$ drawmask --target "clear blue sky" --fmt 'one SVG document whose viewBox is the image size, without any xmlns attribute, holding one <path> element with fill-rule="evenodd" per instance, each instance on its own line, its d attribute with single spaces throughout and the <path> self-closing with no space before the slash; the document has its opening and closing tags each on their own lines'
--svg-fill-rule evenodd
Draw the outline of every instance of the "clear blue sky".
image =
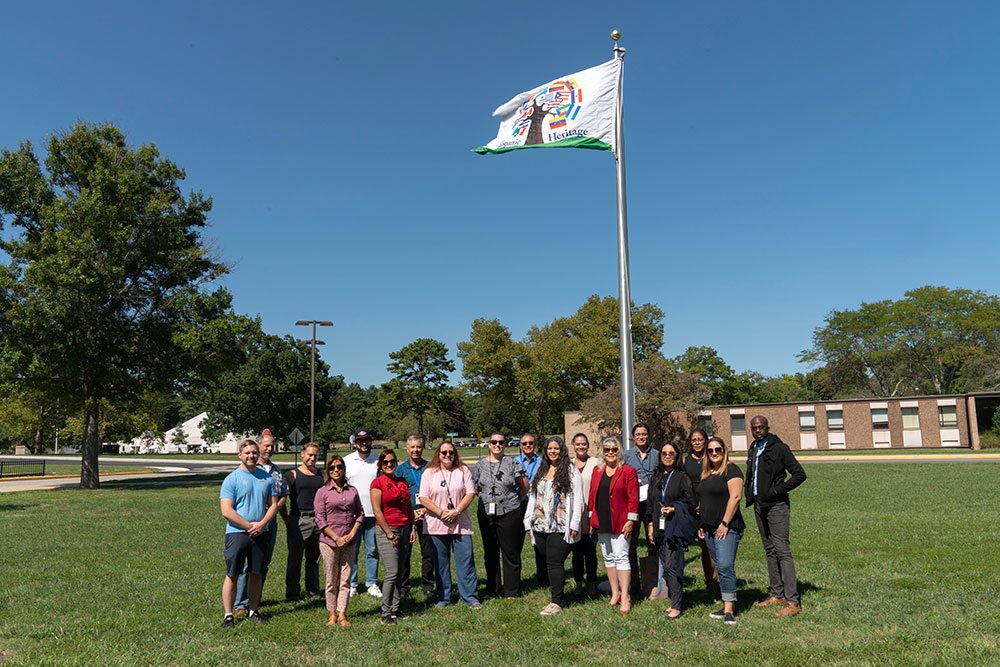
<svg viewBox="0 0 1000 667">
<path fill-rule="evenodd" d="M 664 353 L 672 357 L 691 345 L 713 345 L 734 368 L 774 374 L 806 369 L 794 360 L 826 313 L 933 284 L 998 292 L 997 238 L 1000 186 L 998 2 L 790 2 L 506 3 L 43 2 L 6 4 L 0 17 L 0 53 L 5 64 L 0 111 L 0 145 L 14 147 L 22 137 L 41 145 L 49 133 L 79 120 L 116 122 L 138 143 L 151 141 L 188 171 L 187 186 L 214 197 L 210 234 L 234 270 L 225 280 L 239 311 L 260 315 L 268 332 L 308 337 L 295 319 L 332 319 L 322 357 L 350 382 L 385 382 L 388 354 L 418 337 L 436 337 L 454 351 L 476 317 L 498 317 L 519 338 L 529 327 L 575 311 L 590 294 L 617 295 L 614 162 L 610 153 L 556 148 L 481 157 L 470 152 L 497 134 L 492 110 L 522 90 L 611 58 L 610 29 L 620 29 L 626 49 L 626 138 L 633 300 L 657 303 L 666 312 Z"/>
</svg>

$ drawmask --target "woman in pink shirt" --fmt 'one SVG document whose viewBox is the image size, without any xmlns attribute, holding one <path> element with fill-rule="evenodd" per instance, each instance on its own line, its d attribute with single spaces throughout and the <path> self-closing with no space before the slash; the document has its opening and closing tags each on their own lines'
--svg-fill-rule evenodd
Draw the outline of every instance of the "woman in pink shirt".
<svg viewBox="0 0 1000 667">
<path fill-rule="evenodd" d="M 475 496 L 475 490 L 469 468 L 463 464 L 453 443 L 445 441 L 437 449 L 422 475 L 419 492 L 420 503 L 426 510 L 424 530 L 429 536 L 435 553 L 436 585 L 439 597 L 436 607 L 445 607 L 451 602 L 452 581 L 451 576 L 451 553 L 454 553 L 455 566 L 459 595 L 463 603 L 475 608 L 483 607 L 477 596 L 477 582 L 473 552 L 471 521 L 467 511 Z"/>
<path fill-rule="evenodd" d="M 350 576 L 356 549 L 356 537 L 364 517 L 364 513 L 357 489 L 346 482 L 346 467 L 343 458 L 338 455 L 332 455 L 326 465 L 328 482 L 317 491 L 314 502 L 315 521 L 320 531 L 320 552 L 324 561 L 326 605 L 330 615 L 326 625 L 338 625 L 345 627 L 352 625 L 346 617 L 350 588 Z"/>
</svg>

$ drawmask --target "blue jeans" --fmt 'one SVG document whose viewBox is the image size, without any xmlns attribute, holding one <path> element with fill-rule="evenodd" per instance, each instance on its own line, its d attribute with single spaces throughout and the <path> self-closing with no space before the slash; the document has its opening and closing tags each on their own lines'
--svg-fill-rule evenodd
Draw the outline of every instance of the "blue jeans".
<svg viewBox="0 0 1000 667">
<path fill-rule="evenodd" d="M 261 577 L 261 598 L 263 598 L 263 586 L 267 575 L 268 567 L 271 561 L 276 542 L 277 532 L 277 521 L 273 519 L 266 534 L 266 539 L 264 555 L 264 562 Z M 248 595 L 248 573 L 249 561 L 244 568 L 244 572 L 238 576 L 236 586 L 235 609 L 247 609 L 249 604 Z"/>
<path fill-rule="evenodd" d="M 737 588 L 734 565 L 739 542 L 743 536 L 743 531 L 729 530 L 724 540 L 716 540 L 714 533 L 705 532 L 705 540 L 710 554 L 718 572 L 721 594 L 723 602 L 735 602 L 737 598 Z"/>
<path fill-rule="evenodd" d="M 447 604 L 451 602 L 452 583 L 451 570 L 451 552 L 454 552 L 456 575 L 460 599 L 466 604 L 477 602 L 477 579 L 474 561 L 472 535 L 430 535 L 434 558 L 436 587 L 438 592 L 438 600 Z"/>
<path fill-rule="evenodd" d="M 372 517 L 364 517 L 360 530 L 361 538 L 364 544 L 366 572 L 366 588 L 377 584 L 379 557 L 375 537 L 375 532 L 377 528 L 376 520 Z M 360 552 L 360 548 L 355 551 L 355 560 L 352 568 L 350 584 L 351 588 L 358 588 L 357 564 Z"/>
</svg>

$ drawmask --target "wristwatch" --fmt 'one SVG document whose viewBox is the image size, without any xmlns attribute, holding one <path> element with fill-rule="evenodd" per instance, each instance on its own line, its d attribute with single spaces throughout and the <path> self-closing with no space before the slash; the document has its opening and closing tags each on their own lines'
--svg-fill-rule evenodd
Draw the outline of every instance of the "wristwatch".
<svg viewBox="0 0 1000 667">
<path fill-rule="evenodd" d="M 728 522 L 724 520 L 721 522 L 724 527 L 729 528 L 730 526 L 729 522 Z"/>
</svg>

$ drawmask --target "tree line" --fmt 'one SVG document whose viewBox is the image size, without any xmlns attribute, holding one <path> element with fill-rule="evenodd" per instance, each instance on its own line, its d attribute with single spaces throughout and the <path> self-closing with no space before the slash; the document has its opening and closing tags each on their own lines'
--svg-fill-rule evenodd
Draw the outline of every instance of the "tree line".
<svg viewBox="0 0 1000 667">
<path fill-rule="evenodd" d="M 263 332 L 259 318 L 235 312 L 229 292 L 213 283 L 230 269 L 203 235 L 212 198 L 180 189 L 186 173 L 150 143 L 132 147 L 115 125 L 82 123 L 50 136 L 42 159 L 28 140 L 0 153 L 0 338 L 0 446 L 22 441 L 39 451 L 58 431 L 63 441 L 82 446 L 82 486 L 98 486 L 97 456 L 102 442 L 127 441 L 145 431 L 159 433 L 205 410 L 210 414 L 204 426 L 211 437 L 269 429 L 280 435 L 308 427 L 310 350 L 305 343 Z M 908 291 L 902 299 L 865 303 L 855 310 L 832 311 L 813 334 L 812 347 L 798 355 L 809 371 L 768 377 L 753 371 L 736 372 L 710 347 L 696 346 L 673 358 L 663 356 L 664 312 L 655 304 L 631 305 L 638 418 L 651 423 L 655 437 L 671 435 L 670 413 L 711 405 L 964 392 L 1000 387 L 1000 299 L 980 291 L 927 286 Z M 474 319 L 467 339 L 456 346 L 462 381 L 453 386 L 449 380 L 456 367 L 445 343 L 422 337 L 388 355 L 389 382 L 367 387 L 347 382 L 319 358 L 316 370 L 317 439 L 343 443 L 361 425 L 384 439 L 400 441 L 413 432 L 436 438 L 447 432 L 562 432 L 564 411 L 582 409 L 587 419 L 613 427 L 620 422 L 617 299 L 593 295 L 572 314 L 532 327 L 518 340 L 499 319 Z"/>
</svg>

